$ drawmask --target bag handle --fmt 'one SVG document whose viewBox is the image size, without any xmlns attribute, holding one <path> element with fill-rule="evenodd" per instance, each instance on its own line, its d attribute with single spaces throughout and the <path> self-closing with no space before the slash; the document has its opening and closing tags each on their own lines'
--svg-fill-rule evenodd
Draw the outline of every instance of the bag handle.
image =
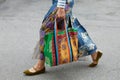
<svg viewBox="0 0 120 80">
<path fill-rule="evenodd" d="M 72 28 L 71 17 L 69 15 L 68 20 L 68 28 Z"/>
</svg>

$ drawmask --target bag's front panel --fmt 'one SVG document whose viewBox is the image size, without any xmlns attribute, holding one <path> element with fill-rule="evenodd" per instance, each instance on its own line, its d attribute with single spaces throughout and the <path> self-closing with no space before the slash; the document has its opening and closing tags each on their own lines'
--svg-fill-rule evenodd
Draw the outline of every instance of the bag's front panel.
<svg viewBox="0 0 120 80">
<path fill-rule="evenodd" d="M 56 64 L 56 57 L 55 52 L 56 54 L 55 49 L 54 40 L 53 33 L 47 33 L 49 34 L 45 35 L 44 41 L 45 40 L 44 52 L 46 65 L 47 64 L 50 66 L 55 66 Z"/>
<path fill-rule="evenodd" d="M 58 59 L 59 63 L 60 64 L 69 63 L 70 61 L 70 54 L 68 45 L 67 38 L 65 32 L 63 33 L 65 34 L 58 34 L 57 38 L 58 48 L 58 57 L 59 61 Z"/>
</svg>

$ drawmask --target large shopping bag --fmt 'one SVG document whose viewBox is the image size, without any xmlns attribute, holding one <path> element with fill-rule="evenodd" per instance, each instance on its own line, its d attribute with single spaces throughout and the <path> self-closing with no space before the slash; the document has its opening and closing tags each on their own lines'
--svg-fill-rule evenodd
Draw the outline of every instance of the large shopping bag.
<svg viewBox="0 0 120 80">
<path fill-rule="evenodd" d="M 72 55 L 70 49 L 70 45 L 68 41 L 68 36 L 66 32 L 67 30 L 66 31 L 66 27 L 65 23 L 60 23 L 65 21 L 62 21 L 58 20 L 58 23 L 56 19 L 55 20 L 54 27 L 54 31 L 49 32 L 45 35 L 44 40 L 45 44 L 44 45 L 44 49 L 45 63 L 49 66 L 54 66 L 62 64 L 71 62 L 72 60 Z"/>
<path fill-rule="evenodd" d="M 63 64 L 67 63 L 72 62 L 72 55 L 71 48 L 69 40 L 67 31 L 66 24 L 65 20 L 62 20 L 58 22 L 60 23 L 56 22 L 59 21 L 55 19 L 55 24 L 54 29 L 55 27 L 54 31 L 55 41 L 56 53 L 56 57 L 57 61 L 56 59 L 57 65 L 62 64 Z"/>
<path fill-rule="evenodd" d="M 47 33 L 44 38 L 45 46 L 44 44 L 44 49 L 45 63 L 50 66 L 57 66 L 57 65 L 69 63 L 73 61 L 77 61 L 78 59 L 78 45 L 77 30 L 75 28 L 71 27 L 73 25 L 69 25 L 65 23 L 67 22 L 64 20 L 57 20 L 55 19 L 54 27 L 54 31 L 50 32 Z"/>
<path fill-rule="evenodd" d="M 96 49 L 97 48 L 96 45 L 92 40 L 86 30 L 80 23 L 77 18 L 74 18 L 73 21 L 73 27 L 77 29 L 78 31 L 78 56 L 80 57 L 87 56 L 94 52 Z M 92 51 L 93 51 L 93 52 L 92 53 Z"/>
<path fill-rule="evenodd" d="M 50 66 L 55 66 L 56 64 L 56 54 L 55 49 L 54 36 L 53 32 L 50 32 L 46 34 L 44 38 L 44 53 L 45 59 L 45 63 Z"/>
</svg>

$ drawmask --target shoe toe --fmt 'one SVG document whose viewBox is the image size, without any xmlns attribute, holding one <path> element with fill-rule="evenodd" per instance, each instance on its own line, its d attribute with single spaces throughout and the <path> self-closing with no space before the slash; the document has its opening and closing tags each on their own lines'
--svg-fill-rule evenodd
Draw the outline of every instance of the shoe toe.
<svg viewBox="0 0 120 80">
<path fill-rule="evenodd" d="M 93 63 L 92 63 L 88 66 L 91 67 L 96 67 L 98 65 Z"/>
<path fill-rule="evenodd" d="M 25 70 L 23 73 L 26 75 L 34 75 L 42 73 L 46 72 L 45 71 L 45 66 L 43 69 L 35 72 L 30 72 L 29 70 Z"/>
<path fill-rule="evenodd" d="M 25 70 L 23 73 L 26 75 L 30 75 L 32 73 L 28 70 Z"/>
</svg>

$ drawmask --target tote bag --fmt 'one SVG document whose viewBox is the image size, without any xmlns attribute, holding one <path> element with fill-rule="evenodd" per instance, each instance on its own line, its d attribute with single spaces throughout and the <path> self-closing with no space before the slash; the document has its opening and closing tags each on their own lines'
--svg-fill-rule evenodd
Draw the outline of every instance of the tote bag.
<svg viewBox="0 0 120 80">
<path fill-rule="evenodd" d="M 78 46 L 77 42 L 78 44 L 77 35 L 77 31 L 72 28 L 73 27 L 68 27 L 68 25 L 67 25 L 65 20 L 58 21 L 62 23 L 57 23 L 59 22 L 55 19 L 54 27 L 54 31 L 52 32 L 48 32 L 50 33 L 46 34 L 44 40 L 45 40 L 44 53 L 45 59 L 45 63 L 49 66 L 55 66 L 68 63 L 73 62 L 71 61 L 75 61 L 79 58 L 77 58 L 78 51 L 78 47 L 76 46 Z"/>
</svg>

